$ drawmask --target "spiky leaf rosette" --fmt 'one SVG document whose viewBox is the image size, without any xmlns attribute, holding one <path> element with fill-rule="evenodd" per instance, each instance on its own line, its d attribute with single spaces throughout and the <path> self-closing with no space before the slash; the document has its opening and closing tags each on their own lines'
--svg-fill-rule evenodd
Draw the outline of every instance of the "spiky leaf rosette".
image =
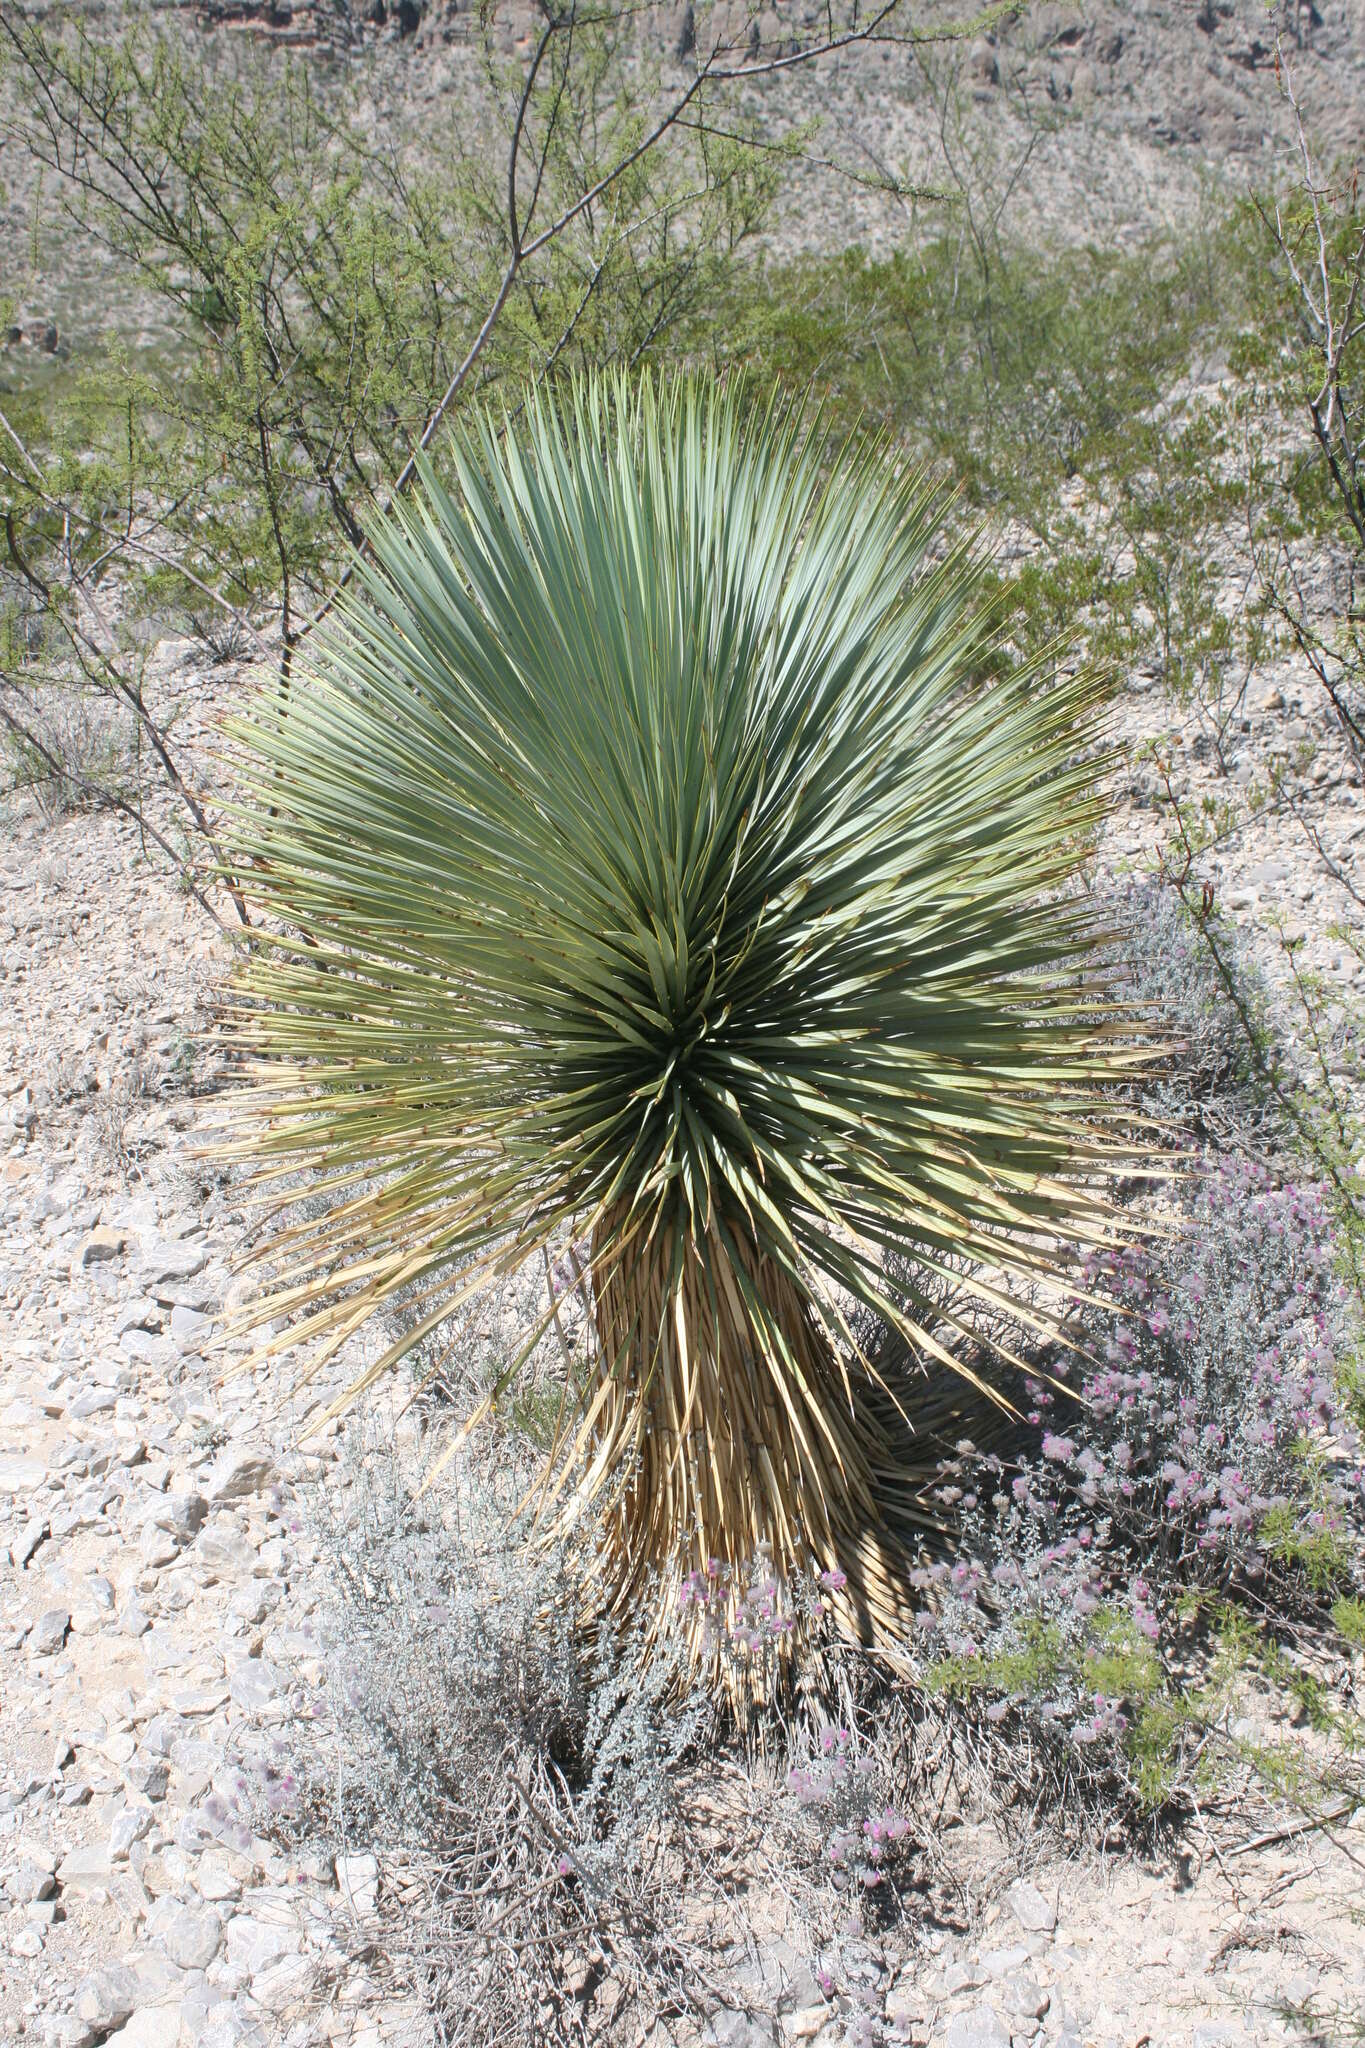
<svg viewBox="0 0 1365 2048">
<path fill-rule="evenodd" d="M 1095 675 L 1004 665 L 976 550 L 946 539 L 942 501 L 880 444 L 854 442 L 830 466 L 818 424 L 776 402 L 672 380 L 585 383 L 453 443 L 446 483 L 425 467 L 418 497 L 380 522 L 351 596 L 286 693 L 264 693 L 246 726 L 253 795 L 237 839 L 269 926 L 244 968 L 237 1035 L 258 1061 L 250 1148 L 264 1176 L 312 1175 L 310 1215 L 280 1211 L 262 1314 L 294 1319 L 284 1344 L 314 1340 L 317 1364 L 400 1293 L 424 1314 L 363 1376 L 367 1384 L 475 1292 L 566 1235 L 589 1244 L 596 1355 L 555 1512 L 602 1514 L 605 1601 L 717 1559 L 739 1565 L 766 1543 L 778 1568 L 814 1560 L 848 1576 L 846 1620 L 885 1640 L 906 1621 L 904 1536 L 916 1523 L 910 1433 L 858 1345 L 851 1310 L 873 1309 L 926 1358 L 951 1363 L 952 1314 L 926 1305 L 948 1272 L 986 1302 L 1032 1294 L 1106 1230 L 1098 1179 L 1117 1154 L 1110 1108 L 1127 1053 L 1084 986 L 1093 923 L 1075 878 L 1102 810 L 1095 753 L 1103 691 Z M 889 1290 L 887 1252 L 907 1255 L 924 1291 Z"/>
</svg>

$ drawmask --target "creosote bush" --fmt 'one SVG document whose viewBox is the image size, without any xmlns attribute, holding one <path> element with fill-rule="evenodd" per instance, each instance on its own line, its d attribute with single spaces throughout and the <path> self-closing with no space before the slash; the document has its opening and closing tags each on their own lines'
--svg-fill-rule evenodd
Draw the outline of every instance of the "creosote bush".
<svg viewBox="0 0 1365 2048">
<path fill-rule="evenodd" d="M 768 1554 L 779 1581 L 809 1563 L 842 1576 L 835 1604 L 849 1630 L 895 1644 L 909 1619 L 906 1566 L 924 1527 L 911 1429 L 929 1414 L 922 1394 L 885 1385 L 854 1333 L 853 1313 L 871 1310 L 950 1378 L 964 1324 L 940 1283 L 982 1303 L 1066 1287 L 1075 1253 L 1111 1242 L 1103 1175 L 1131 1154 L 1122 1085 L 1139 1055 L 1088 973 L 1098 929 L 1077 876 L 1102 813 L 1104 679 L 1048 656 L 1011 668 L 978 551 L 945 531 L 945 500 L 876 441 L 828 449 L 818 420 L 740 387 L 593 380 L 450 443 L 445 472 L 423 469 L 421 497 L 373 528 L 372 556 L 289 690 L 264 693 L 243 733 L 251 800 L 234 851 L 268 922 L 242 973 L 235 1040 L 258 1072 L 245 1150 L 267 1175 L 305 1171 L 324 1213 L 277 1217 L 260 1317 L 290 1320 L 266 1353 L 313 1341 L 324 1358 L 403 1289 L 423 1312 L 354 1385 L 371 1384 L 481 1288 L 563 1242 L 586 1242 L 596 1345 L 573 1428 L 560 1433 L 541 1504 L 546 1527 L 597 1516 L 599 1599 L 619 1616 L 687 1572 Z M 500 1394 L 553 1316 L 553 1302 L 508 1363 Z M 882 1277 L 887 1254 L 903 1261 L 894 1293 Z"/>
</svg>

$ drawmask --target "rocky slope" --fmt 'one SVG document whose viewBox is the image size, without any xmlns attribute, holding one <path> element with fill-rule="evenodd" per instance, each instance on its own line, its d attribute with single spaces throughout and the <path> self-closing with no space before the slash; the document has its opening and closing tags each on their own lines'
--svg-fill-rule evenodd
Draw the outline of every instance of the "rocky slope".
<svg viewBox="0 0 1365 2048">
<path fill-rule="evenodd" d="M 768 235 L 779 254 L 863 245 L 883 254 L 908 242 L 911 218 L 949 221 L 966 187 L 982 219 L 997 209 L 1007 232 L 1063 243 L 1123 244 L 1196 219 L 1204 207 L 1281 177 L 1293 122 L 1274 73 L 1277 34 L 1287 52 L 1308 126 L 1325 158 L 1356 147 L 1365 88 L 1365 18 L 1349 0 L 1134 0 L 1053 0 L 1004 12 L 982 34 L 959 34 L 972 15 L 949 0 L 928 0 L 905 15 L 905 28 L 958 31 L 958 39 L 913 48 L 906 39 L 851 47 L 809 67 L 788 68 L 736 88 L 736 104 L 772 136 L 802 132 L 811 161 L 795 166 Z M 540 14 L 531 0 L 492 9 L 486 41 L 470 0 L 404 8 L 246 3 L 124 11 L 122 19 L 159 15 L 229 66 L 248 50 L 282 44 L 314 71 L 319 91 L 355 90 L 383 148 L 399 145 L 417 163 L 449 147 L 450 115 L 486 105 L 486 59 L 513 64 L 530 55 Z M 0 92 L 0 301 L 14 304 L 0 347 L 23 352 L 28 367 L 91 345 L 109 324 L 137 348 L 174 346 L 163 316 L 91 241 L 54 228 L 53 186 L 6 135 Z M 817 36 L 826 11 L 811 0 L 760 9 L 688 9 L 669 0 L 636 9 L 634 76 L 673 97 L 694 77 L 698 54 L 677 56 L 685 13 L 694 13 L 698 52 L 717 22 L 754 23 L 760 65 Z M 489 115 L 491 146 L 502 157 L 506 120 Z M 96 7 L 113 32 L 121 10 Z"/>
</svg>

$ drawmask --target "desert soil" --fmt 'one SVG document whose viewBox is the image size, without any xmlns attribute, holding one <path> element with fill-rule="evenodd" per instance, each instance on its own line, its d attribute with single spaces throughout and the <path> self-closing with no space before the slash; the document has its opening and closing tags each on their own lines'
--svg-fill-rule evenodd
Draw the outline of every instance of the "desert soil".
<svg viewBox="0 0 1365 2048">
<path fill-rule="evenodd" d="M 228 2043 L 421 2041 L 424 2022 L 386 1980 L 378 1914 L 402 1874 L 360 1846 L 341 1864 L 236 1833 L 223 1808 L 239 1759 L 298 1731 L 323 1675 L 316 1619 L 328 1589 L 311 1535 L 313 1489 L 340 1470 L 338 1436 L 300 1444 L 305 1413 L 270 1369 L 224 1378 L 235 1357 L 216 1340 L 243 1282 L 232 1271 L 249 1223 L 231 1178 L 199 1149 L 221 1120 L 222 1069 L 200 1035 L 233 949 L 124 821 L 84 815 L 53 822 L 15 803 L 0 837 L 0 1029 L 3 1033 L 0 1300 L 0 2033 L 66 2048 L 227 2048 Z M 903 2040 L 963 2048 L 1038 2042 L 1077 2048 L 1187 2048 L 1299 2038 L 1286 2014 L 1306 2001 L 1359 2012 L 1365 1995 L 1359 1904 L 1365 1816 L 1344 1827 L 1253 1845 L 1193 1836 L 1152 1863 L 1052 1849 L 1026 1870 L 967 1827 L 953 1850 L 966 1885 L 960 1927 L 923 1929 L 913 1951 L 868 1944 L 865 1984 Z M 1207 872 L 1281 980 L 1286 955 L 1260 914 L 1278 903 L 1314 966 L 1346 983 L 1352 963 L 1328 937 L 1327 878 L 1288 813 L 1256 824 Z M 1306 685 L 1285 670 L 1251 691 L 1238 748 L 1249 764 L 1296 719 L 1317 745 L 1298 795 L 1347 879 L 1361 860 L 1365 803 Z M 759 1989 L 775 2016 L 721 2015 L 712 2038 L 736 2045 L 845 2037 L 799 1955 L 778 1947 Z M 190 643 L 166 642 L 154 667 L 191 759 L 209 746 L 214 702 L 241 684 L 198 675 Z M 1139 861 L 1156 839 L 1148 767 L 1125 769 L 1106 863 Z M 1161 715 L 1175 772 L 1196 789 L 1212 775 L 1197 729 Z M 1130 734 L 1150 734 L 1159 712 L 1139 686 L 1119 706 Z"/>
</svg>

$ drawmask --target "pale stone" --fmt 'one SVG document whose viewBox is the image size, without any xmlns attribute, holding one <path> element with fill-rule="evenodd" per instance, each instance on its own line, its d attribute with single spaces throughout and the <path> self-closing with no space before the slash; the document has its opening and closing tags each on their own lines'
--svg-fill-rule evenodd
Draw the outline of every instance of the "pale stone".
<svg viewBox="0 0 1365 2048">
<path fill-rule="evenodd" d="M 249 1659 L 243 1660 L 234 1667 L 229 1680 L 230 1696 L 238 1706 L 249 1712 L 262 1712 L 279 1700 L 282 1688 L 280 1676 L 275 1667 L 263 1658 Z"/>
<path fill-rule="evenodd" d="M 190 1489 L 176 1489 L 151 1502 L 146 1513 L 146 1525 L 169 1532 L 181 1543 L 190 1541 L 197 1535 L 207 1516 L 208 1504 L 197 1491 Z"/>
<path fill-rule="evenodd" d="M 208 1248 L 201 1242 L 165 1239 L 154 1241 L 143 1248 L 138 1274 L 148 1291 L 152 1291 L 158 1284 L 192 1279 L 202 1271 L 208 1260 Z"/>
<path fill-rule="evenodd" d="M 0 1496 L 14 1497 L 34 1492 L 46 1483 L 48 1476 L 47 1467 L 36 1460 L 22 1457 L 0 1457 Z"/>
<path fill-rule="evenodd" d="M 137 2008 L 142 1994 L 135 1973 L 125 1965 L 115 1964 L 91 1972 L 78 1984 L 74 2004 L 76 2015 L 95 2029 L 105 2032 L 122 2025 Z"/>
<path fill-rule="evenodd" d="M 126 1860 L 133 1844 L 145 1837 L 152 1825 L 152 1814 L 148 1808 L 139 1806 L 126 1806 L 114 1815 L 110 1830 L 109 1853 L 111 1863 Z"/>
<path fill-rule="evenodd" d="M 1029 1973 L 1021 1971 L 1008 1977 L 1003 1981 L 1001 1988 L 1007 2012 L 1029 2020 L 1041 2019 L 1048 2010 L 1050 2002 L 1049 1994 L 1040 1987 L 1036 1979 Z"/>
<path fill-rule="evenodd" d="M 55 1878 L 51 1869 L 42 1867 L 31 1861 L 21 1861 L 17 1869 L 9 1876 L 6 1886 L 10 1899 L 17 1904 L 28 1905 L 48 1899 L 55 1890 Z"/>
<path fill-rule="evenodd" d="M 342 1897 L 359 1918 L 365 1918 L 377 1911 L 379 1874 L 377 1858 L 372 1854 L 353 1854 L 336 1857 L 334 1866 L 337 1884 Z"/>
<path fill-rule="evenodd" d="M 195 1546 L 195 1556 L 216 1569 L 246 1573 L 254 1567 L 256 1560 L 256 1551 L 231 1521 L 226 1517 L 227 1527 L 210 1522 L 200 1533 Z"/>
<path fill-rule="evenodd" d="M 179 2048 L 181 2037 L 181 2022 L 179 2006 L 143 2007 L 135 2012 L 124 2027 L 108 2038 L 107 2048 Z"/>
<path fill-rule="evenodd" d="M 124 1772 L 125 1780 L 133 1791 L 154 1803 L 164 1799 L 169 1787 L 169 1768 L 163 1760 L 143 1752 L 139 1752 L 128 1760 Z"/>
<path fill-rule="evenodd" d="M 1007 1899 L 1016 1920 L 1026 1932 L 1049 1933 L 1055 1928 L 1057 1917 L 1055 1906 L 1047 1900 L 1039 1889 L 1028 1880 L 1018 1880 L 1008 1888 Z"/>
<path fill-rule="evenodd" d="M 944 2036 L 944 2048 L 1011 2048 L 1010 2032 L 1000 2016 L 992 2007 L 981 2006 L 956 2015 L 950 2022 Z"/>
<path fill-rule="evenodd" d="M 306 1997 L 316 1982 L 318 1967 L 315 1959 L 302 1955 L 288 1955 L 270 1964 L 253 1976 L 251 1983 L 252 2000 L 271 2013 L 282 2013 Z"/>
<path fill-rule="evenodd" d="M 45 1517 L 36 1517 L 29 1521 L 10 1547 L 10 1560 L 18 1570 L 23 1570 L 27 1565 L 49 1533 L 49 1523 Z"/>
<path fill-rule="evenodd" d="M 126 1232 L 113 1226 L 101 1225 L 90 1232 L 82 1245 L 80 1253 L 80 1264 L 84 1269 L 96 1264 L 107 1263 L 119 1257 L 126 1249 L 128 1237 Z"/>
<path fill-rule="evenodd" d="M 72 1420 L 87 1419 L 96 1414 L 112 1411 L 117 1405 L 119 1397 L 113 1389 L 90 1388 L 77 1395 L 68 1406 L 67 1413 Z"/>
<path fill-rule="evenodd" d="M 103 1847 L 91 1846 L 74 1850 L 63 1859 L 58 1868 L 57 1875 L 61 1888 L 81 1892 L 108 1888 L 113 1875 L 109 1855 Z"/>
<path fill-rule="evenodd" d="M 203 1483 L 209 1501 L 214 1504 L 249 1498 L 273 1484 L 278 1476 L 273 1459 L 266 1450 L 245 1444 L 229 1446 L 215 1461 Z"/>
<path fill-rule="evenodd" d="M 987 1951 L 980 1956 L 980 1968 L 990 1979 L 1000 1979 L 1026 1966 L 1031 1959 L 1030 1949 L 1016 1945 Z"/>
<path fill-rule="evenodd" d="M 301 1944 L 301 1935 L 297 1928 L 256 1918 L 247 1914 L 237 1914 L 226 1925 L 227 1959 L 253 1975 L 281 1957 L 296 1953 Z"/>
<path fill-rule="evenodd" d="M 206 1969 L 218 1953 L 222 1942 L 222 1922 L 217 1914 L 183 1910 L 177 1913 L 160 1937 L 170 1960 L 183 1970 Z"/>
<path fill-rule="evenodd" d="M 64 1646 L 72 1619 L 68 1610 L 54 1608 L 43 1613 L 34 1624 L 29 1640 L 29 1645 L 34 1654 L 41 1657 L 55 1655 Z"/>
<path fill-rule="evenodd" d="M 98 2036 L 91 2026 L 74 2014 L 47 2014 L 38 2022 L 44 2048 L 93 2048 Z"/>
<path fill-rule="evenodd" d="M 170 1321 L 170 1331 L 173 1341 L 182 1349 L 187 1348 L 196 1342 L 209 1326 L 210 1318 L 199 1310 L 180 1304 L 172 1306 Z"/>
<path fill-rule="evenodd" d="M 195 1881 L 200 1894 L 207 1902 L 231 1903 L 242 1896 L 243 1882 L 234 1875 L 225 1859 L 207 1853 L 199 1863 L 195 1876 Z"/>
</svg>

